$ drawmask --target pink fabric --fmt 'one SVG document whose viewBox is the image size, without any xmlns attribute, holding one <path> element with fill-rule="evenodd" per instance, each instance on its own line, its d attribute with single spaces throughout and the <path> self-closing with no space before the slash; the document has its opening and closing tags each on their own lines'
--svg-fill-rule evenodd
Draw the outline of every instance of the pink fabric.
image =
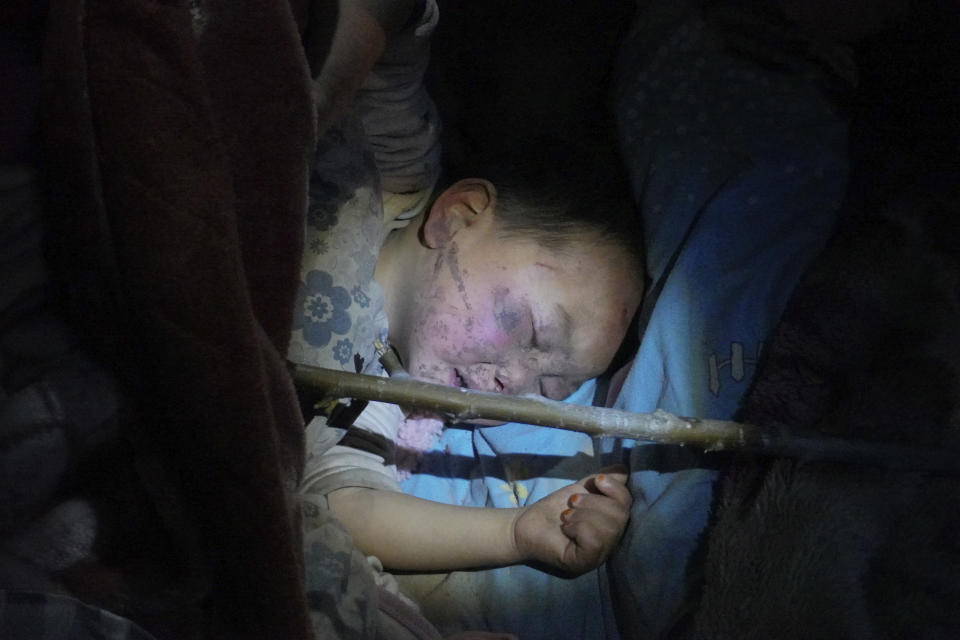
<svg viewBox="0 0 960 640">
<path fill-rule="evenodd" d="M 412 471 L 420 461 L 424 452 L 430 449 L 438 436 L 442 432 L 443 424 L 440 420 L 429 418 L 412 418 L 403 422 L 399 428 L 396 441 L 396 460 L 398 481 L 402 481 L 410 477 Z"/>
</svg>

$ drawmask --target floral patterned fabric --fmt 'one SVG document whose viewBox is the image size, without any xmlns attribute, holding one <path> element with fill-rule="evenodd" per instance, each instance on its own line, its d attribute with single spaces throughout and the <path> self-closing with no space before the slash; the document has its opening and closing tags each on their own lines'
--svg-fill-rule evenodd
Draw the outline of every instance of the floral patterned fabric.
<svg viewBox="0 0 960 640">
<path fill-rule="evenodd" d="M 427 0 L 419 20 L 403 31 L 392 35 L 383 54 L 359 92 L 351 111 L 338 123 L 328 129 L 318 143 L 309 189 L 309 203 L 299 292 L 288 359 L 294 363 L 382 375 L 373 345 L 376 339 L 386 340 L 387 325 L 382 292 L 373 277 L 380 248 L 390 230 L 404 226 L 426 206 L 440 170 L 439 117 L 422 83 L 429 55 L 430 38 L 440 16 L 435 0 Z"/>
<path fill-rule="evenodd" d="M 387 74 L 379 63 L 352 110 L 340 122 L 329 128 L 318 142 L 310 184 L 300 283 L 287 359 L 293 363 L 384 376 L 374 346 L 376 339 L 386 342 L 388 325 L 383 293 L 374 277 L 379 252 L 390 230 L 403 226 L 422 209 L 436 180 L 437 128 L 435 110 L 425 108 L 422 99 L 404 104 L 403 131 L 370 125 L 398 106 L 389 104 L 394 81 L 421 86 L 428 38 L 436 22 L 436 4 L 431 0 L 425 3 L 424 17 L 408 34 L 396 34 L 413 58 L 408 61 L 412 77 L 392 67 Z M 358 485 L 398 491 L 394 468 L 378 456 L 337 444 L 344 431 L 327 426 L 324 416 L 316 416 L 306 430 L 307 460 L 300 494 L 303 517 L 303 542 L 306 586 L 313 627 L 318 637 L 369 640 L 373 638 L 434 638 L 438 635 L 410 602 L 402 600 L 397 587 L 375 557 L 366 558 L 354 546 L 349 535 L 328 509 L 324 493 L 331 487 Z M 393 440 L 404 416 L 397 406 L 370 403 L 354 425 Z M 384 193 L 381 177 L 410 178 L 416 192 Z M 416 620 L 426 633 L 417 634 L 395 621 L 397 610 Z M 384 161 L 405 157 L 411 165 L 401 174 L 386 172 Z M 383 614 L 382 601 L 395 605 Z M 391 64 L 400 56 L 393 44 Z"/>
<path fill-rule="evenodd" d="M 301 275 L 301 285 L 296 306 L 288 360 L 300 364 L 376 374 L 382 373 L 373 346 L 375 339 L 386 340 L 387 324 L 382 291 L 373 277 L 378 255 L 387 231 L 383 223 L 383 210 L 377 168 L 372 154 L 365 144 L 362 125 L 357 117 L 351 115 L 329 129 L 319 143 L 310 184 L 310 198 Z"/>
</svg>

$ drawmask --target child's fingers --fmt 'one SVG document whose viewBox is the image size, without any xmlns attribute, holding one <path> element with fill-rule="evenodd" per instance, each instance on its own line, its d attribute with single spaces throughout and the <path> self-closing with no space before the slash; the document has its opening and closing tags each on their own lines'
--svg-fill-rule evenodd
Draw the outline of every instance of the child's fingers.
<svg viewBox="0 0 960 640">
<path fill-rule="evenodd" d="M 614 500 L 619 504 L 628 508 L 632 502 L 632 497 L 626 485 L 628 476 L 624 473 L 616 472 L 601 473 L 592 478 L 592 481 L 584 485 L 590 490 L 608 497 Z"/>
<path fill-rule="evenodd" d="M 566 523 L 574 520 L 574 513 L 579 514 L 576 519 L 585 518 L 603 518 L 611 522 L 616 527 L 624 526 L 629 516 L 629 503 L 625 505 L 604 495 L 581 493 L 572 496 L 567 500 L 568 509 L 561 514 L 561 519 Z"/>
<path fill-rule="evenodd" d="M 587 490 L 593 492 L 601 492 L 596 482 L 607 483 L 617 483 L 625 486 L 629 477 L 627 469 L 622 465 L 614 465 L 601 468 L 598 473 L 588 476 L 577 482 Z"/>
<path fill-rule="evenodd" d="M 620 528 L 605 519 L 578 518 L 575 511 L 570 517 L 570 522 L 563 527 L 564 534 L 574 543 L 567 551 L 577 558 L 576 563 L 582 567 L 587 568 L 595 567 L 606 558 L 614 547 L 616 542 L 619 538 Z"/>
<path fill-rule="evenodd" d="M 599 502 L 594 502 L 590 506 L 580 505 L 569 507 L 560 514 L 564 526 L 580 522 L 589 522 L 596 523 L 597 528 L 616 534 L 624 527 L 628 519 L 628 511 L 619 508 L 609 499 L 604 498 Z"/>
<path fill-rule="evenodd" d="M 630 474 L 630 470 L 625 465 L 619 464 L 611 464 L 613 465 L 608 465 L 596 473 L 599 475 L 605 475 L 615 477 L 621 482 L 627 483 L 626 482 Z"/>
<path fill-rule="evenodd" d="M 578 549 L 578 553 L 588 558 L 596 558 L 602 555 L 610 544 L 609 540 L 609 535 L 599 530 L 595 522 L 587 521 L 575 521 L 566 526 L 564 531 L 568 538 L 574 541 Z"/>
</svg>

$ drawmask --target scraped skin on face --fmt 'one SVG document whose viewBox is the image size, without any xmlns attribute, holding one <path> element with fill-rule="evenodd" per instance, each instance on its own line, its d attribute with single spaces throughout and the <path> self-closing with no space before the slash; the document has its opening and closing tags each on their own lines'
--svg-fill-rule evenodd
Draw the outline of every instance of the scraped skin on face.
<svg viewBox="0 0 960 640">
<path fill-rule="evenodd" d="M 441 384 L 512 394 L 538 393 L 553 399 L 564 399 L 585 381 L 605 371 L 624 335 L 641 297 L 641 278 L 624 254 L 587 237 L 560 248 L 547 248 L 528 238 L 504 237 L 497 224 L 495 187 L 482 179 L 460 181 L 442 194 L 428 214 L 414 248 L 407 231 L 407 244 L 387 245 L 383 272 L 378 262 L 377 275 L 386 293 L 391 340 L 412 376 Z M 412 252 L 404 258 L 393 252 L 398 249 Z"/>
</svg>

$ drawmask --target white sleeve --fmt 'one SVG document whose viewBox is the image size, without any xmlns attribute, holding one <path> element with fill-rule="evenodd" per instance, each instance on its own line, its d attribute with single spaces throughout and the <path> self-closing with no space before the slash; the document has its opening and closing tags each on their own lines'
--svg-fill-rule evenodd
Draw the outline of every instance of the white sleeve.
<svg viewBox="0 0 960 640">
<path fill-rule="evenodd" d="M 362 487 L 394 491 L 401 491 L 397 481 L 395 464 L 386 464 L 383 457 L 374 453 L 338 444 L 346 431 L 329 426 L 323 416 L 317 416 L 309 423 L 306 430 L 307 450 L 306 468 L 301 486 L 301 492 L 325 496 L 335 489 L 347 487 Z M 354 427 L 383 438 L 392 444 L 396 441 L 397 431 L 405 416 L 397 405 L 378 402 L 370 402 L 354 422 Z"/>
</svg>

